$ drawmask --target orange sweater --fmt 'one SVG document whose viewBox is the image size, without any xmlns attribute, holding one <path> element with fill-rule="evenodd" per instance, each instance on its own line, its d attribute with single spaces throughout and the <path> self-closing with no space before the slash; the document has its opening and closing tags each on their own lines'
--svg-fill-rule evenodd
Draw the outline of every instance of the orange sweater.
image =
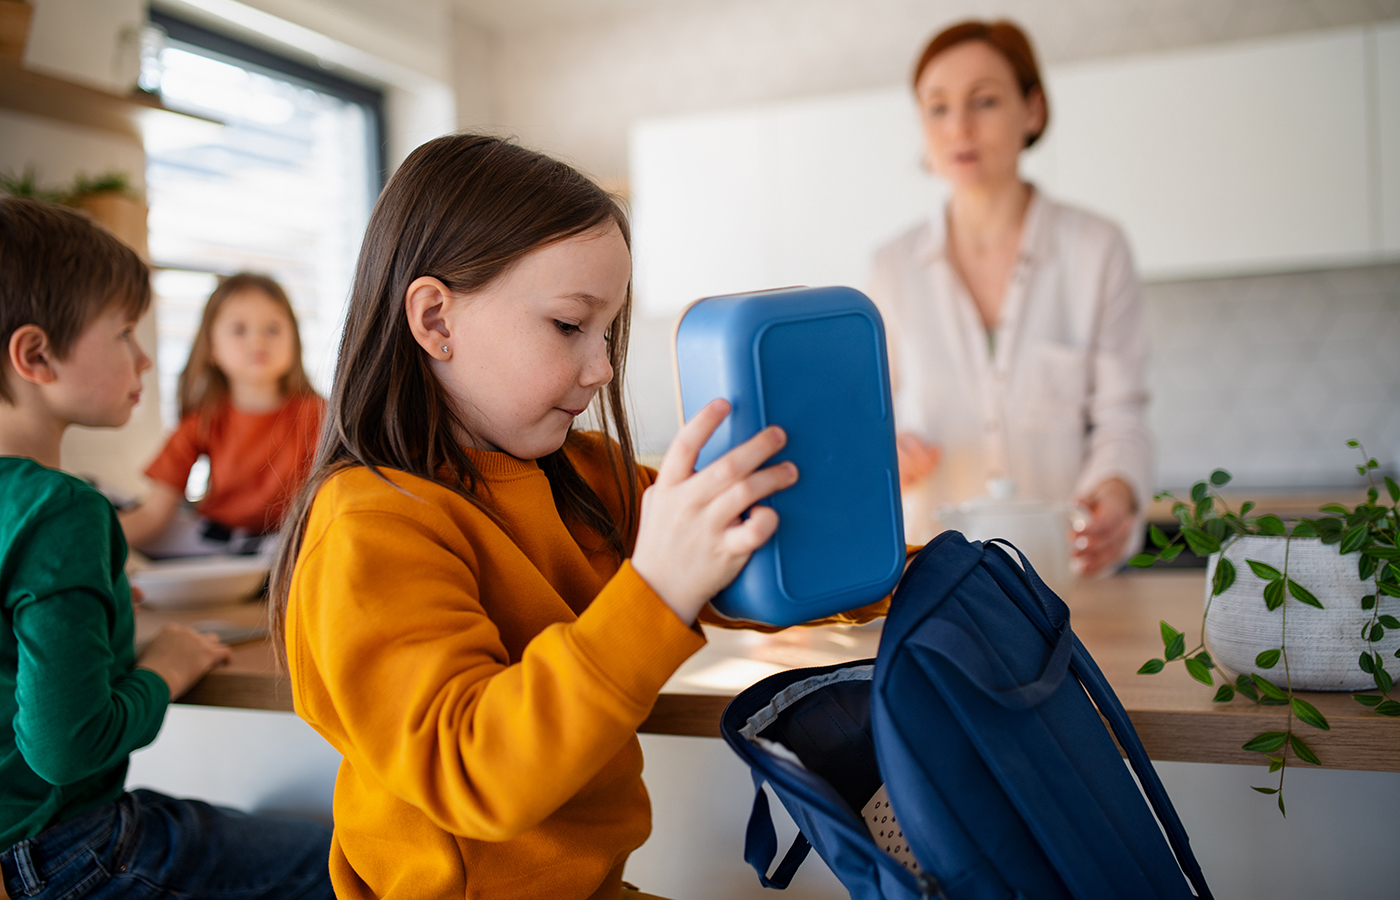
<svg viewBox="0 0 1400 900">
<path fill-rule="evenodd" d="M 335 790 L 331 875 L 340 900 L 368 898 L 616 899 L 625 862 L 651 831 L 637 732 L 666 680 L 705 641 L 674 615 L 633 569 L 608 551 L 587 553 L 558 516 L 546 477 L 536 464 L 499 453 L 472 452 L 487 482 L 485 496 L 499 523 L 446 488 L 402 472 L 386 471 L 391 485 L 361 467 L 341 472 L 320 489 L 313 507 L 292 584 L 287 619 L 287 643 L 296 711 L 344 755 Z M 573 437 L 569 452 L 577 468 L 616 514 L 618 500 L 597 435 Z M 593 534 L 577 531 L 589 547 L 600 543 Z"/>
</svg>

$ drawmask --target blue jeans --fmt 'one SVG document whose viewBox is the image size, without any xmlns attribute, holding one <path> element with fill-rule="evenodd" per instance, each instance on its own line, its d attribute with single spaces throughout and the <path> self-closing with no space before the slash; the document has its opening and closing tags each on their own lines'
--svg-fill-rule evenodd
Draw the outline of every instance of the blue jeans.
<svg viewBox="0 0 1400 900">
<path fill-rule="evenodd" d="M 123 794 L 117 801 L 51 827 L 32 839 L 21 841 L 0 855 L 0 873 L 11 900 L 150 900 L 175 897 L 196 900 L 334 900 L 328 873 L 330 830 L 311 821 L 250 815 L 197 801 L 174 799 L 145 789 Z"/>
</svg>

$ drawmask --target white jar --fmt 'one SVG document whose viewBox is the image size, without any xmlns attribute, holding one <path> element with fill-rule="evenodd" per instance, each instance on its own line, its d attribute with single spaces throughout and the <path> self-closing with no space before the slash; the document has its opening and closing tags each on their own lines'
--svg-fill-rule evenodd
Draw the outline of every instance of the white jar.
<svg viewBox="0 0 1400 900">
<path fill-rule="evenodd" d="M 1295 689 L 1352 691 L 1374 688 L 1374 680 L 1358 666 L 1360 654 L 1369 648 L 1361 632 L 1373 618 L 1373 610 L 1362 610 L 1362 597 L 1376 592 L 1374 581 L 1358 578 L 1359 553 L 1340 555 L 1337 544 L 1323 545 L 1319 539 L 1245 535 L 1228 544 L 1223 551 L 1236 570 L 1235 584 L 1212 600 L 1210 594 L 1220 553 L 1209 557 L 1206 582 L 1206 635 L 1214 661 L 1235 673 L 1259 673 L 1281 687 L 1289 680 Z M 1325 608 L 1319 609 L 1303 603 L 1287 593 L 1282 607 L 1269 611 L 1262 596 L 1266 581 L 1255 575 L 1246 560 L 1254 560 L 1284 571 L 1285 544 L 1288 548 L 1287 577 L 1312 593 Z M 1400 674 L 1394 654 L 1400 643 L 1400 631 L 1388 631 L 1372 649 L 1381 653 L 1392 675 Z M 1259 669 L 1254 660 L 1260 652 L 1286 646 L 1288 661 L 1287 678 L 1282 660 L 1270 670 Z M 1400 614 L 1400 600 L 1382 595 L 1378 598 L 1381 613 Z"/>
</svg>

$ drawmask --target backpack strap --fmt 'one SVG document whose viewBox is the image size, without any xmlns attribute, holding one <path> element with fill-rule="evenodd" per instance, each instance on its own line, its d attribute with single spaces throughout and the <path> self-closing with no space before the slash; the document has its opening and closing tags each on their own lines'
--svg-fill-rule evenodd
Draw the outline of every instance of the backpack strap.
<svg viewBox="0 0 1400 900">
<path fill-rule="evenodd" d="M 1073 634 L 1066 625 L 1059 634 L 1052 652 L 1039 676 L 1028 683 L 1007 685 L 986 653 L 985 646 L 961 627 L 945 619 L 929 619 L 917 630 L 919 645 L 912 650 L 928 649 L 952 662 L 964 677 L 989 698 L 1006 709 L 1020 711 L 1031 709 L 1053 695 L 1063 682 L 1071 657 Z"/>
<path fill-rule="evenodd" d="M 765 778 L 755 767 L 752 771 L 756 794 L 750 818 L 746 829 L 744 859 L 756 870 L 763 888 L 786 889 L 811 848 L 810 843 L 800 831 L 775 871 L 769 876 L 768 872 L 777 851 L 777 840 L 766 793 L 762 789 Z"/>
<path fill-rule="evenodd" d="M 1068 628 L 1068 607 L 1044 583 L 1021 551 L 1008 542 L 999 540 L 988 544 L 1002 544 L 1014 551 L 1021 561 L 1020 572 L 1039 602 L 1053 629 L 1058 629 L 1057 617 L 1063 616 L 1065 633 L 1071 635 L 1073 644 L 1072 665 L 1076 676 L 1109 726 L 1138 780 L 1184 874 L 1201 900 L 1214 900 L 1191 848 L 1185 830 L 1126 712 L 1097 665 L 1079 640 Z M 1005 553 L 999 545 L 996 551 Z"/>
<path fill-rule="evenodd" d="M 1073 667 L 1081 683 L 1110 727 L 1138 779 L 1184 873 L 1200 900 L 1212 900 L 1212 895 L 1192 851 L 1184 828 L 1126 712 L 1097 665 L 1076 637 L 1074 641 Z"/>
</svg>

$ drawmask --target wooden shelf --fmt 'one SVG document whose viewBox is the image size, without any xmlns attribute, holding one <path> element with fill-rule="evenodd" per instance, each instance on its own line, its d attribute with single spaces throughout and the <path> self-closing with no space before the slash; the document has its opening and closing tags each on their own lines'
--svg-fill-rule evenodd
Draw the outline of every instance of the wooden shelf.
<svg viewBox="0 0 1400 900">
<path fill-rule="evenodd" d="M 27 68 L 13 61 L 0 59 L 0 108 L 26 113 L 81 126 L 99 129 L 140 143 L 142 139 L 141 123 L 151 116 L 175 115 L 203 121 L 215 121 L 166 108 L 156 97 L 136 92 L 126 96 L 76 83 Z"/>
</svg>

